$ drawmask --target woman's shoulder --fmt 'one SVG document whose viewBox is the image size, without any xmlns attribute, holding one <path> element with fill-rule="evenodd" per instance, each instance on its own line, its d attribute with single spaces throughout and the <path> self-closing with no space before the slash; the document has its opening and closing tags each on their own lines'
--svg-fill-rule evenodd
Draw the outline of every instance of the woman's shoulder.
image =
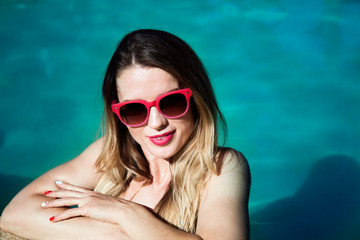
<svg viewBox="0 0 360 240">
<path fill-rule="evenodd" d="M 205 186 L 202 200 L 204 204 L 208 204 L 221 202 L 228 201 L 224 199 L 241 199 L 245 202 L 249 195 L 251 180 L 250 169 L 247 160 L 244 155 L 240 152 L 234 149 L 230 148 L 222 148 L 217 151 L 215 159 L 216 168 L 216 172 L 210 175 L 208 180 Z"/>
<path fill-rule="evenodd" d="M 104 139 L 105 138 L 101 137 L 100 138 L 91 143 L 79 156 L 80 157 L 85 159 L 89 159 L 89 158 L 95 161 L 100 154 L 104 143 Z"/>
<path fill-rule="evenodd" d="M 225 147 L 220 147 L 215 155 L 216 175 L 220 177 L 227 175 L 241 175 L 245 183 L 250 187 L 251 181 L 251 177 L 250 168 L 247 160 L 243 153 L 236 150 L 236 149 Z"/>
<path fill-rule="evenodd" d="M 96 152 L 100 152 L 103 146 L 104 142 L 104 137 L 101 137 L 97 139 L 89 145 L 88 149 Z"/>
<path fill-rule="evenodd" d="M 71 171 L 79 175 L 90 175 L 90 173 L 93 173 L 92 176 L 97 176 L 97 171 L 95 165 L 96 161 L 99 156 L 101 152 L 103 143 L 103 139 L 99 138 L 90 144 L 83 152 L 73 159 L 59 166 L 61 171 L 62 170 Z"/>
</svg>

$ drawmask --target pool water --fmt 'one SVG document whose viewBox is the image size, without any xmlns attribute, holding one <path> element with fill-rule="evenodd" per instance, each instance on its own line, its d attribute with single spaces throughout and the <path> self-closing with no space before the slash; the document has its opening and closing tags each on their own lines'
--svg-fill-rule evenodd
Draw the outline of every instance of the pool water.
<svg viewBox="0 0 360 240">
<path fill-rule="evenodd" d="M 360 199 L 360 106 L 360 14 L 360 2 L 354 0 L 340 1 L 285 1 L 277 0 L 233 1 L 212 0 L 204 1 L 149 1 L 47 0 L 3 0 L 0 4 L 0 156 L 1 210 L 16 192 L 28 182 L 51 168 L 75 157 L 96 138 L 102 115 L 101 85 L 106 66 L 119 40 L 127 32 L 140 28 L 154 28 L 169 31 L 181 37 L 193 47 L 203 61 L 213 82 L 219 103 L 227 120 L 229 129 L 227 145 L 239 149 L 248 159 L 252 173 L 252 184 L 250 204 L 252 239 L 359 239 L 360 210 L 357 203 Z"/>
</svg>

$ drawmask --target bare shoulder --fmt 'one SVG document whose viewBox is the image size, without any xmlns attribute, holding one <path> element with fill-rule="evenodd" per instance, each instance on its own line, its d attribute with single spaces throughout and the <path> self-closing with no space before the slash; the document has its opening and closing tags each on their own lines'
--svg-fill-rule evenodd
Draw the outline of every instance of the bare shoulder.
<svg viewBox="0 0 360 240">
<path fill-rule="evenodd" d="M 94 188 L 96 184 L 97 178 L 97 171 L 95 167 L 95 163 L 101 151 L 103 139 L 101 138 L 91 144 L 78 156 L 73 159 L 62 164 L 50 170 L 42 175 L 36 179 L 24 189 L 25 192 L 34 193 L 41 193 L 47 190 L 56 188 L 55 183 L 56 180 L 61 180 L 80 186 L 90 189 Z"/>
<path fill-rule="evenodd" d="M 229 148 L 222 148 L 217 155 L 215 160 L 217 173 L 212 173 L 207 184 L 206 185 L 204 191 L 204 200 L 210 200 L 220 198 L 224 198 L 224 196 L 240 197 L 247 198 L 248 196 L 251 183 L 251 178 L 250 169 L 247 160 L 243 154 L 233 149 Z"/>
<path fill-rule="evenodd" d="M 88 146 L 80 155 L 73 159 L 69 161 L 50 171 L 50 172 L 55 171 L 51 174 L 54 174 L 59 179 L 77 185 L 88 188 L 92 188 L 96 185 L 97 177 L 97 170 L 95 166 L 96 161 L 99 156 L 101 152 L 103 142 L 103 138 L 100 138 Z"/>
<path fill-rule="evenodd" d="M 76 158 L 73 160 L 84 161 L 85 161 L 93 165 L 100 154 L 102 149 L 103 141 L 104 143 L 103 136 L 95 141 L 90 145 Z"/>
<path fill-rule="evenodd" d="M 249 165 L 247 160 L 243 154 L 234 149 L 228 148 L 222 148 L 219 152 L 216 159 L 216 166 L 218 174 L 218 176 L 234 173 L 232 174 L 239 174 L 248 186 L 250 187 L 251 181 L 251 177 Z"/>
</svg>

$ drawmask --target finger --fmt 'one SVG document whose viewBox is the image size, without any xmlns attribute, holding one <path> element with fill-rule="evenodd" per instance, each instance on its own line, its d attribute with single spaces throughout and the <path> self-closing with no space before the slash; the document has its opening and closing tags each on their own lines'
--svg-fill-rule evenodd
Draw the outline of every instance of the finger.
<svg viewBox="0 0 360 240">
<path fill-rule="evenodd" d="M 77 191 L 69 190 L 59 190 L 57 191 L 48 191 L 44 193 L 45 195 L 45 196 L 53 198 L 72 198 L 70 197 L 80 198 L 84 197 L 88 195 L 88 193 L 81 192 Z"/>
<path fill-rule="evenodd" d="M 41 202 L 41 207 L 46 208 L 63 207 L 72 207 L 76 206 L 81 205 L 81 199 L 79 198 L 60 198 L 62 199 L 58 199 L 51 201 L 46 201 L 42 203 Z"/>
<path fill-rule="evenodd" d="M 59 180 L 58 180 L 55 182 L 57 186 L 61 189 L 76 191 L 83 192 L 88 192 L 89 190 L 72 184 Z"/>
<path fill-rule="evenodd" d="M 75 217 L 78 217 L 85 216 L 85 213 L 84 213 L 82 208 L 71 208 L 73 209 L 69 209 L 61 213 L 50 218 L 49 220 L 53 222 L 57 222 L 61 221 Z"/>
</svg>

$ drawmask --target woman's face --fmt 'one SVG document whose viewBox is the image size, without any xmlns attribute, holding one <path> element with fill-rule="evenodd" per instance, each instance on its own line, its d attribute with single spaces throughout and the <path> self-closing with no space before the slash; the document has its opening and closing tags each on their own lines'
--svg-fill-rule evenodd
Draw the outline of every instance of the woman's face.
<svg viewBox="0 0 360 240">
<path fill-rule="evenodd" d="M 194 129 L 194 119 L 191 110 L 182 117 L 174 119 L 168 119 L 159 112 L 156 107 L 151 107 L 148 122 L 139 127 L 127 127 L 133 138 L 142 148 L 145 155 L 148 160 L 155 159 L 168 159 L 174 155 L 185 143 Z M 123 71 L 117 76 L 117 93 L 120 102 L 132 100 L 140 100 L 153 101 L 159 96 L 173 90 L 179 89 L 178 81 L 171 75 L 162 69 L 136 65 Z M 155 137 L 160 135 L 162 137 Z"/>
</svg>

